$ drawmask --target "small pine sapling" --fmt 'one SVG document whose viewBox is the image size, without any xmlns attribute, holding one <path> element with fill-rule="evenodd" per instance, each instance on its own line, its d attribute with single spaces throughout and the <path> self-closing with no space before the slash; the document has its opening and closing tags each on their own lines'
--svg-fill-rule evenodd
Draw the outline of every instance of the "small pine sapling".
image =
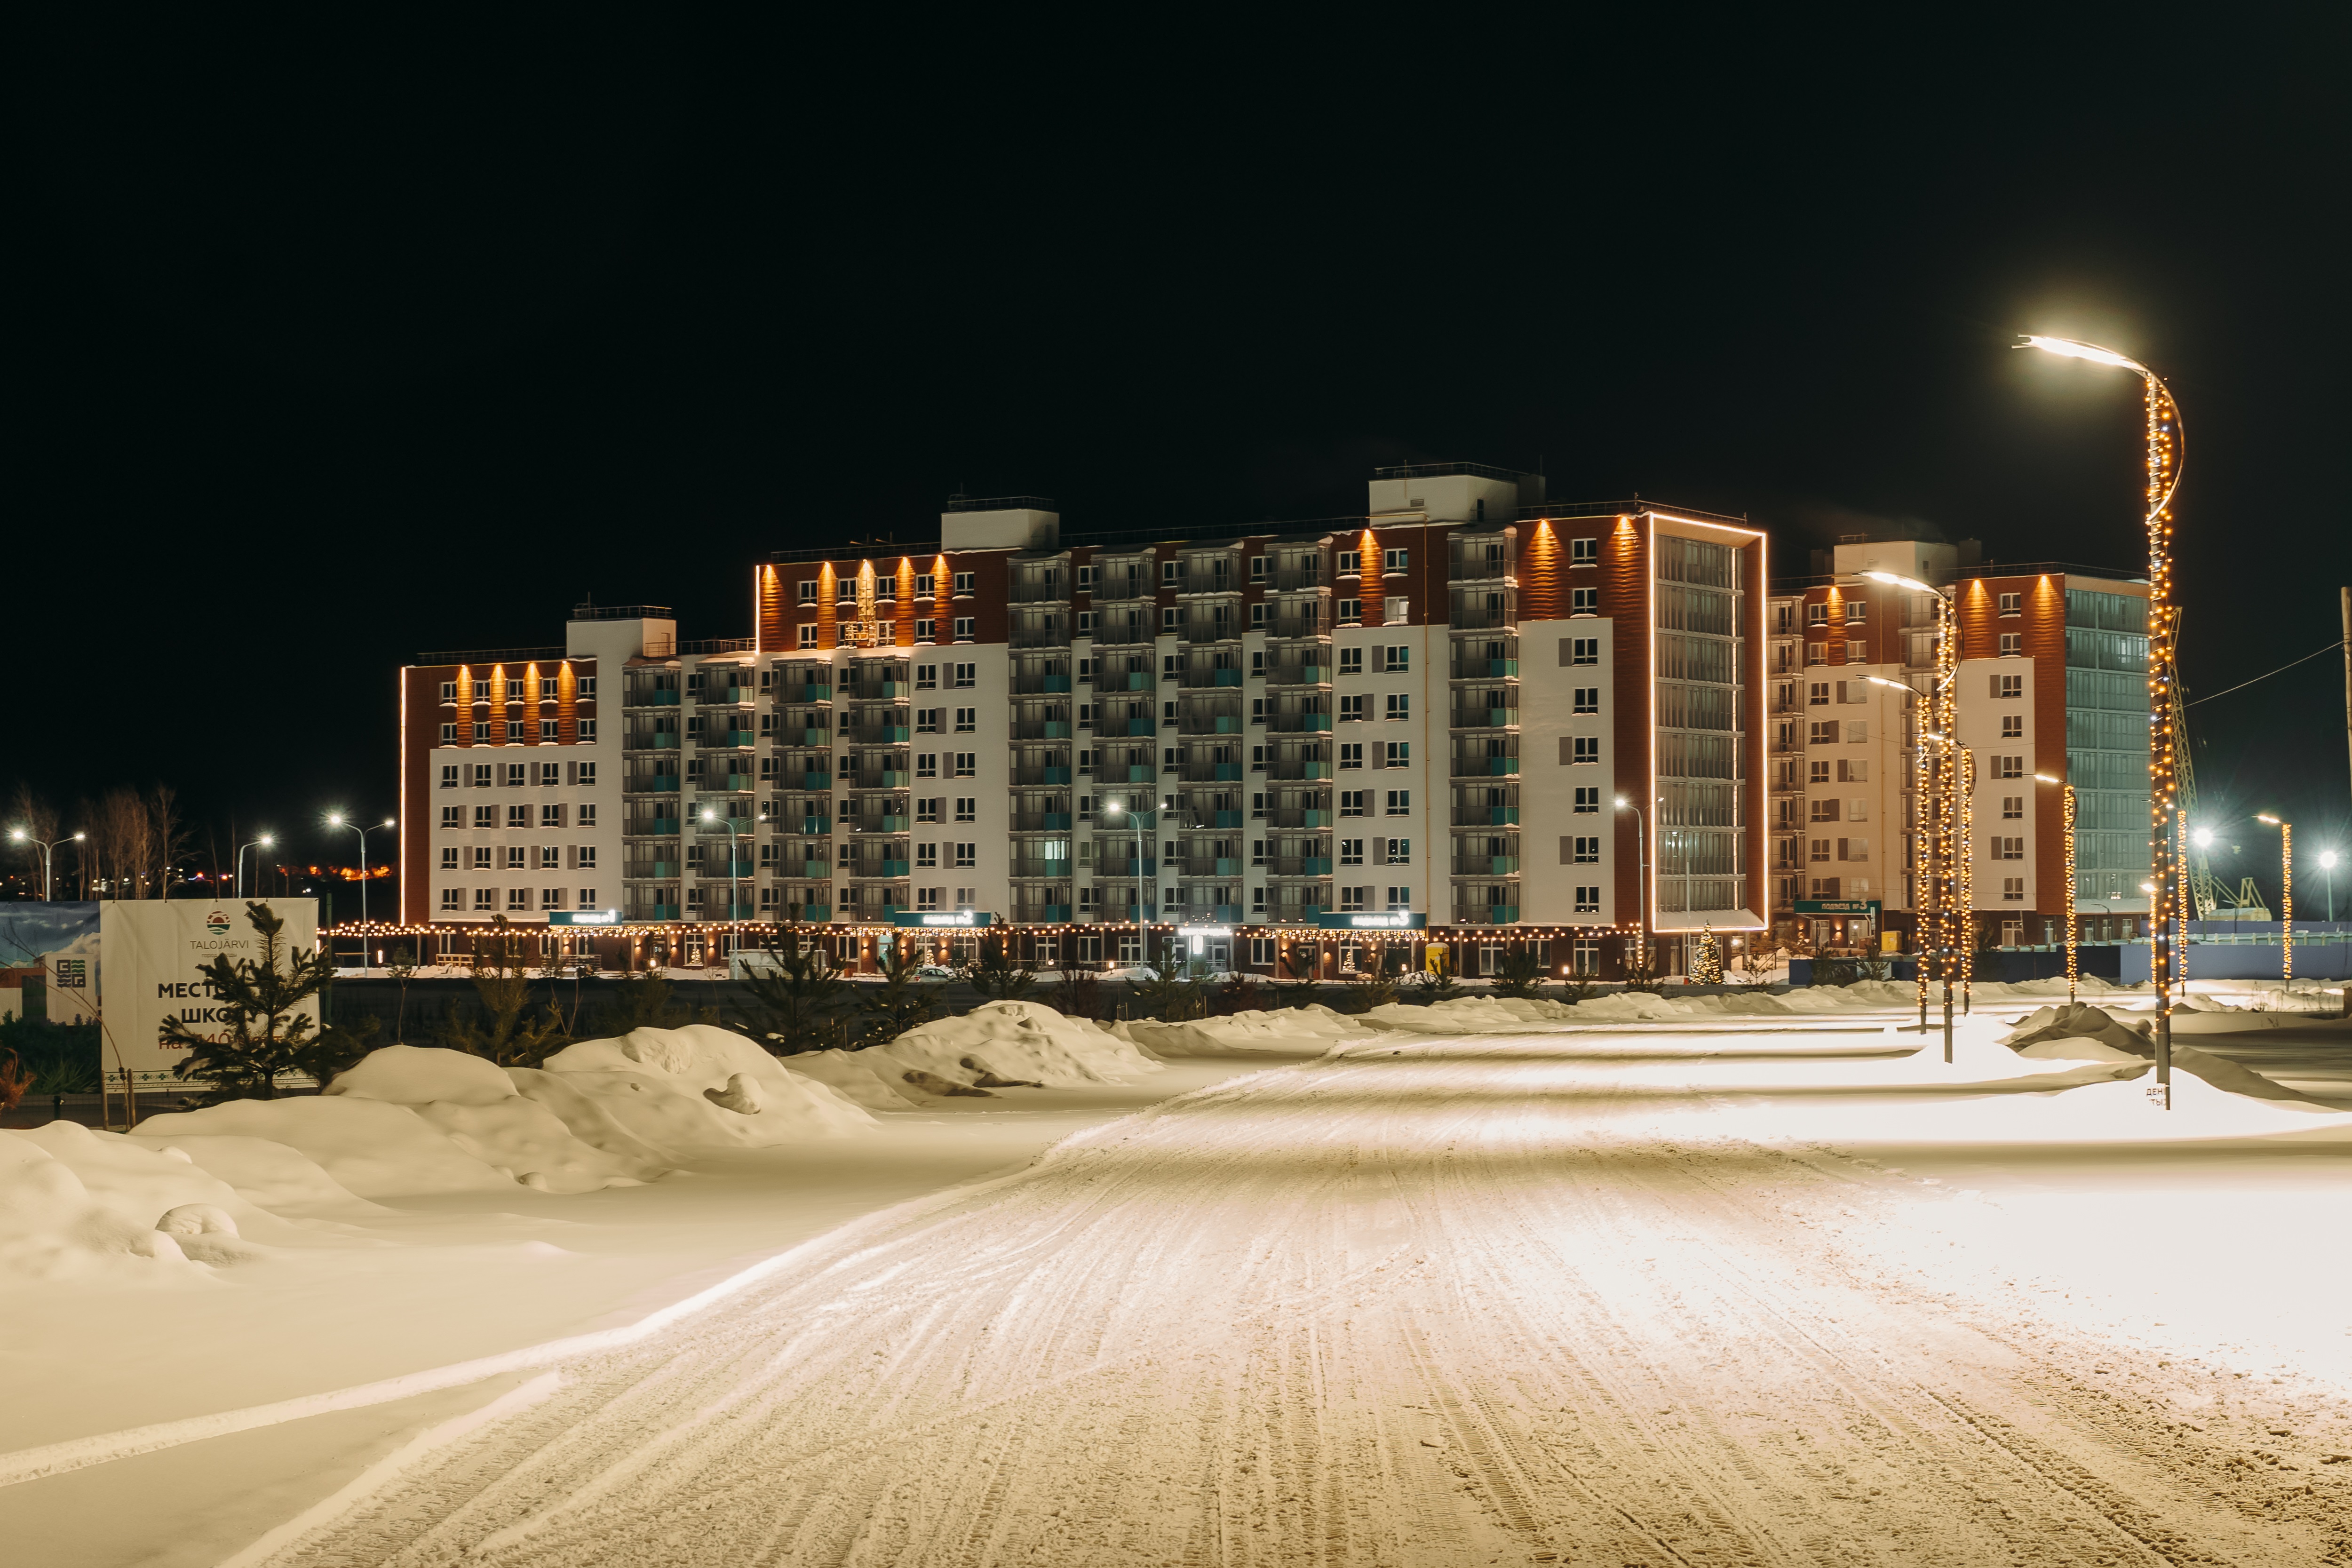
<svg viewBox="0 0 2352 1568">
<path fill-rule="evenodd" d="M 371 1017 L 362 1028 L 319 1027 L 299 1005 L 320 993 L 333 976 L 332 957 L 323 949 L 289 949 L 283 940 L 284 920 L 260 903 L 247 903 L 247 919 L 260 941 L 258 959 L 239 959 L 224 952 L 200 968 L 225 1029 L 215 1036 L 202 1034 L 179 1018 L 167 1019 L 161 1030 L 162 1041 L 187 1051 L 173 1068 L 174 1077 L 204 1083 L 207 1105 L 237 1099 L 275 1099 L 279 1077 L 304 1073 L 321 1085 L 366 1053 L 379 1023 Z"/>
</svg>

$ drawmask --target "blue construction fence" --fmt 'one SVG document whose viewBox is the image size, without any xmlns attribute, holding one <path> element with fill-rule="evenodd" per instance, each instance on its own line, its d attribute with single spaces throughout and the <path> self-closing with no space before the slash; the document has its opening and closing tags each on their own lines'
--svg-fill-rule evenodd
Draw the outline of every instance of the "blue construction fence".
<svg viewBox="0 0 2352 1568">
<path fill-rule="evenodd" d="M 2189 979 L 2283 979 L 2285 947 L 2282 921 L 2191 921 L 2189 925 L 2187 972 Z M 2294 928 L 2294 978 L 2338 980 L 2352 976 L 2352 921 L 2298 921 Z M 2144 941 L 2125 945 L 2122 980 L 2127 984 L 2146 984 L 2151 976 L 2151 945 Z"/>
<path fill-rule="evenodd" d="M 2067 970 L 2063 945 L 2053 947 L 2025 947 L 1981 950 L 1974 956 L 1973 973 L 1979 979 L 2013 984 L 2040 979 L 2063 978 Z M 1790 961 L 1790 985 L 1848 984 L 1868 974 L 1856 966 L 1873 962 L 1849 958 L 1800 959 Z M 2118 983 L 2126 964 L 2125 943 L 2083 944 L 2078 950 L 2078 973 Z M 1890 955 L 1875 962 L 1886 964 L 1886 979 L 1910 982 L 1916 976 L 1916 960 L 1910 955 Z M 2142 957 L 2141 978 L 2146 979 L 2147 963 Z M 2302 963 L 2298 933 L 2298 972 Z"/>
</svg>

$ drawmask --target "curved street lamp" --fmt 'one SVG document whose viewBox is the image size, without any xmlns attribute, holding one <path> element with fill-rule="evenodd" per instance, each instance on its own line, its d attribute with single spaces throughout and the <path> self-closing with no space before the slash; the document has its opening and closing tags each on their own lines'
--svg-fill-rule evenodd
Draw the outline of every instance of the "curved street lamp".
<svg viewBox="0 0 2352 1568">
<path fill-rule="evenodd" d="M 244 898 L 242 870 L 243 858 L 246 851 L 257 847 L 267 847 L 274 846 L 274 836 L 267 834 L 236 848 L 234 866 L 236 898 Z M 258 880 L 258 859 L 257 856 L 257 883 Z"/>
<path fill-rule="evenodd" d="M 379 828 L 390 828 L 395 826 L 394 818 L 388 817 L 379 824 L 362 825 L 349 821 L 341 811 L 328 814 L 325 820 L 330 826 L 349 827 L 359 834 L 360 848 L 360 882 L 362 903 L 362 926 L 368 924 L 368 884 L 370 879 L 365 846 L 367 833 Z M 362 970 L 366 967 L 366 937 L 362 938 Z"/>
<path fill-rule="evenodd" d="M 2156 1037 L 2157 1086 L 2151 1092 L 2168 1110 L 2171 1105 L 2171 1014 L 2180 956 L 2171 931 L 2175 885 L 2180 877 L 2175 824 L 2178 782 L 2173 709 L 2179 611 L 2174 598 L 2170 549 L 2173 522 L 2171 509 L 2185 461 L 2185 431 L 2178 405 L 2164 381 L 2147 366 L 2116 351 L 2070 339 L 2026 334 L 2016 346 L 2130 371 L 2143 379 L 2145 408 L 2145 517 L 2149 584 L 2147 685 L 2150 723 L 2149 803 L 2151 977 L 2158 997 Z"/>
<path fill-rule="evenodd" d="M 1637 879 L 1640 923 L 1637 931 L 1637 952 L 1640 966 L 1645 977 L 1647 973 L 1648 906 L 1647 901 L 1648 879 L 1644 818 L 1641 807 L 1623 796 L 1617 796 L 1614 803 L 1618 810 L 1632 810 L 1635 816 L 1637 832 Z"/>
</svg>

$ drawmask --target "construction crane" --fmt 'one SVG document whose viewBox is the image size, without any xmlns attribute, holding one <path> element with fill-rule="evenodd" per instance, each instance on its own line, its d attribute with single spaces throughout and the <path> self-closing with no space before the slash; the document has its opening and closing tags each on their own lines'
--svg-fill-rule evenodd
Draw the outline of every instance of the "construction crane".
<svg viewBox="0 0 2352 1568">
<path fill-rule="evenodd" d="M 2199 920 L 2270 921 L 2270 912 L 2251 877 L 2244 878 L 2234 896 L 2227 895 L 2210 871 L 2206 849 L 2192 835 L 2189 847 L 2189 877 L 2193 908 Z M 2180 612 L 2176 609 L 2173 646 L 2177 652 L 2171 682 L 2171 719 L 2177 754 L 2178 801 L 2186 819 L 2193 825 L 2198 820 L 2198 800 L 2181 682 L 2177 663 Z"/>
</svg>

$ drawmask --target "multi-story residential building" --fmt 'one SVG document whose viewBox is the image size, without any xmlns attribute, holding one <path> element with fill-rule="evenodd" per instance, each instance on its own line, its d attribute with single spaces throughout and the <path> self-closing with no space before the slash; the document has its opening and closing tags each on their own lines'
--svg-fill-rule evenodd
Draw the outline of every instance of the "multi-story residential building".
<svg viewBox="0 0 2352 1568">
<path fill-rule="evenodd" d="M 1935 679 L 1937 614 L 1934 597 L 1863 575 L 1876 571 L 1928 584 L 1950 593 L 1958 641 L 1958 742 L 1975 755 L 1972 880 L 1978 942 L 1988 948 L 2063 942 L 2064 880 L 2061 791 L 2035 784 L 2036 773 L 2073 782 L 2077 793 L 2077 910 L 2086 938 L 2122 938 L 2142 930 L 2148 904 L 2139 886 L 2147 873 L 2147 584 L 2116 573 L 2052 563 L 1979 563 L 1972 544 L 1850 539 L 1834 546 L 1827 574 L 1777 583 L 1769 612 L 1769 795 L 1773 922 L 1785 933 L 1801 921 L 1825 949 L 1911 949 L 1919 712 Z"/>
<path fill-rule="evenodd" d="M 1759 930 L 1769 896 L 1765 879 L 1765 536 L 1744 521 L 1641 503 L 1548 505 L 1539 476 L 1452 463 L 1378 470 L 1362 517 L 1163 538 L 1063 534 L 1054 503 L 1033 497 L 950 503 L 934 542 L 781 550 L 756 569 L 752 637 L 683 644 L 665 609 L 582 609 L 562 647 L 433 656 L 404 673 L 404 918 L 459 931 L 488 918 L 607 922 L 635 951 L 690 957 L 743 921 L 835 931 L 842 957 L 867 964 L 887 933 L 1003 925 L 1039 961 L 1133 959 L 1146 925 L 1179 931 L 1213 964 L 1273 971 L 1286 943 L 1400 941 L 1459 947 L 1458 965 L 1483 973 L 1510 946 L 1535 944 L 1559 967 L 1611 973 L 1630 933 Z"/>
</svg>

